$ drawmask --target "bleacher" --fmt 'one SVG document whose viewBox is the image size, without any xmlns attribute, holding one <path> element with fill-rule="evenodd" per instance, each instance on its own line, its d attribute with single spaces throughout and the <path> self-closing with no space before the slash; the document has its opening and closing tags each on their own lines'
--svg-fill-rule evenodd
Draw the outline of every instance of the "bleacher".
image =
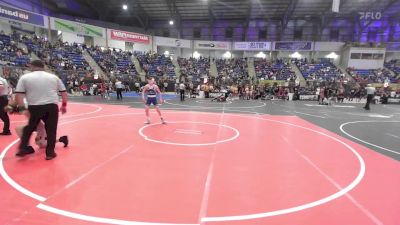
<svg viewBox="0 0 400 225">
<path fill-rule="evenodd" d="M 300 60 L 294 60 L 295 63 L 297 67 L 298 67 L 302 74 L 305 79 L 310 81 L 314 80 L 325 81 L 329 81 L 340 80 L 344 78 L 341 73 L 339 69 L 332 63 L 328 61 L 324 60 L 320 60 L 319 62 L 313 62 L 309 63 L 308 60 L 302 59 Z"/>
<path fill-rule="evenodd" d="M 289 64 L 285 63 L 281 60 L 277 60 L 274 62 L 268 61 L 264 59 L 255 59 L 254 62 L 255 70 L 257 78 L 262 78 L 266 80 L 281 80 L 296 79 L 296 77 L 295 72 L 291 70 L 291 68 Z"/>
<path fill-rule="evenodd" d="M 51 69 L 56 70 L 92 71 L 92 69 L 83 57 L 82 52 L 82 47 L 75 43 L 71 45 L 64 43 L 58 42 L 54 44 L 50 44 L 49 42 L 43 42 L 36 44 L 32 44 L 37 48 L 36 52 L 37 56 L 43 60 Z"/>
<path fill-rule="evenodd" d="M 146 75 L 157 76 L 161 76 L 166 75 L 170 77 L 174 77 L 176 76 L 175 72 L 174 67 L 170 58 L 164 55 L 145 53 L 147 54 L 139 53 L 135 53 L 143 70 L 148 74 Z"/>
<path fill-rule="evenodd" d="M 112 72 L 115 74 L 126 74 L 134 76 L 138 74 L 134 64 L 131 59 L 131 53 L 126 51 L 120 51 L 102 50 L 98 47 L 96 47 L 88 50 L 89 53 L 99 66 L 101 67 L 103 71 L 108 73 Z"/>
<path fill-rule="evenodd" d="M 14 42 L 13 44 L 10 36 L 2 34 L 0 34 L 0 61 L 2 61 L 2 64 L 5 64 L 13 66 L 24 66 L 30 61 L 30 57 L 24 53 L 20 48 L 19 50 L 17 46 Z"/>
<path fill-rule="evenodd" d="M 391 60 L 387 62 L 385 62 L 384 66 L 389 69 L 393 71 L 397 76 L 400 76 L 400 60 Z"/>
<path fill-rule="evenodd" d="M 248 69 L 247 60 L 245 59 L 218 59 L 217 58 L 216 63 L 218 74 L 218 76 L 227 76 L 231 78 L 238 79 L 242 79 L 248 77 Z"/>
<path fill-rule="evenodd" d="M 32 52 L 36 54 L 40 51 L 40 44 L 44 42 L 44 39 L 36 36 L 37 35 L 29 36 L 23 35 L 20 41 L 26 45 L 28 49 L 29 52 Z"/>
<path fill-rule="evenodd" d="M 210 62 L 209 58 L 205 58 L 201 57 L 199 59 L 191 58 L 188 59 L 184 58 L 178 58 L 178 63 L 180 67 L 181 73 L 181 75 L 188 77 L 189 81 L 196 81 L 203 76 L 207 76 L 209 75 L 210 67 Z"/>
<path fill-rule="evenodd" d="M 355 80 L 356 82 L 365 83 L 385 83 L 383 82 L 398 83 L 399 79 L 392 75 L 388 70 L 384 69 L 379 69 L 375 70 L 371 69 L 358 69 L 354 70 L 350 69 L 349 71 L 352 76 Z"/>
</svg>

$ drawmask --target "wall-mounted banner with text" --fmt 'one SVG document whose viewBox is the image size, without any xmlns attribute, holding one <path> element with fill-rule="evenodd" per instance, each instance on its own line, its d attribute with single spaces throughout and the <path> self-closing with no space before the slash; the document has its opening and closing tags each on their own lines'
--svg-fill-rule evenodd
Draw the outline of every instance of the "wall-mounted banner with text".
<svg viewBox="0 0 400 225">
<path fill-rule="evenodd" d="M 194 41 L 194 45 L 195 49 L 203 49 L 226 50 L 230 50 L 231 48 L 231 44 L 230 42 L 212 41 Z"/>
<path fill-rule="evenodd" d="M 90 36 L 94 37 L 105 38 L 106 33 L 104 28 L 99 27 L 82 23 L 54 18 L 52 17 L 50 21 L 51 29 L 58 30 L 66 32 L 73 33 L 86 36 Z"/>
<path fill-rule="evenodd" d="M 109 30 L 110 34 L 109 38 L 110 37 L 113 40 L 118 40 L 127 42 L 140 43 L 146 44 L 150 44 L 150 36 L 144 34 L 129 32 L 126 31 L 112 30 L 113 29 Z"/>
<path fill-rule="evenodd" d="M 47 17 L 42 15 L 37 14 L 22 10 L 16 8 L 10 7 L 0 4 L 0 17 L 6 18 L 9 19 L 20 22 L 28 23 L 34 25 L 48 28 L 48 24 Z"/>
<path fill-rule="evenodd" d="M 300 42 L 274 42 L 274 50 L 279 51 L 312 51 L 313 49 L 313 42 L 302 42 L 298 41 Z"/>
<path fill-rule="evenodd" d="M 168 38 L 155 36 L 154 38 L 154 42 L 156 46 L 164 46 L 182 48 L 191 48 L 191 40 L 180 39 Z"/>
<path fill-rule="evenodd" d="M 267 51 L 271 50 L 271 42 L 235 42 L 233 47 L 235 51 L 236 50 L 259 51 Z"/>
</svg>

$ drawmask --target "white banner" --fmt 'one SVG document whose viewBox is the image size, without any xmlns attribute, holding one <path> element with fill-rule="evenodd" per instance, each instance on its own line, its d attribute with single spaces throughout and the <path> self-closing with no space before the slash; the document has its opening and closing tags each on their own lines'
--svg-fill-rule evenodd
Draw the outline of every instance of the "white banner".
<svg viewBox="0 0 400 225">
<path fill-rule="evenodd" d="M 234 50 L 241 50 L 258 51 L 266 51 L 271 50 L 271 42 L 235 42 L 234 45 Z"/>
<path fill-rule="evenodd" d="M 70 33 L 79 34 L 79 35 L 95 37 L 104 38 L 106 37 L 106 29 L 101 27 L 96 26 L 82 23 L 73 21 L 65 20 L 57 18 L 51 17 L 50 20 L 50 28 L 54 30 L 57 30 Z"/>
<path fill-rule="evenodd" d="M 154 42 L 156 46 L 165 46 L 183 48 L 190 48 L 192 47 L 191 42 L 191 40 L 179 39 L 170 38 L 160 37 L 155 36 L 154 38 Z"/>
<path fill-rule="evenodd" d="M 194 41 L 194 47 L 197 49 L 207 49 L 224 50 L 230 50 L 231 48 L 231 44 L 230 42 L 212 41 Z"/>
</svg>

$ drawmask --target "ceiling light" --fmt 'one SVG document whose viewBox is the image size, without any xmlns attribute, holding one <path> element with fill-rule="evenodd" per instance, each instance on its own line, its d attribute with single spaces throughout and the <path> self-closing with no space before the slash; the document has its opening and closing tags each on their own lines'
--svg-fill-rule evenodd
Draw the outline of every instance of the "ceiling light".
<svg viewBox="0 0 400 225">
<path fill-rule="evenodd" d="M 171 19 L 169 22 L 170 25 L 173 25 L 174 23 L 173 19 L 172 21 Z"/>
<path fill-rule="evenodd" d="M 262 52 L 260 52 L 254 56 L 258 57 L 256 58 L 261 58 L 265 59 L 266 58 L 266 54 Z"/>
<path fill-rule="evenodd" d="M 199 54 L 196 50 L 193 54 L 193 58 L 197 59 L 200 58 L 201 54 L 200 56 L 200 52 Z"/>
<path fill-rule="evenodd" d="M 129 9 L 127 8 L 129 7 L 125 4 L 121 7 L 125 10 Z"/>
<path fill-rule="evenodd" d="M 225 58 L 231 58 L 232 56 L 231 52 L 228 51 L 224 53 L 223 56 Z"/>
<path fill-rule="evenodd" d="M 295 52 L 289 56 L 292 58 L 300 58 L 303 56 L 298 52 Z"/>
<path fill-rule="evenodd" d="M 332 52 L 324 57 L 332 59 L 337 59 L 338 57 L 338 55 L 334 52 Z"/>
</svg>

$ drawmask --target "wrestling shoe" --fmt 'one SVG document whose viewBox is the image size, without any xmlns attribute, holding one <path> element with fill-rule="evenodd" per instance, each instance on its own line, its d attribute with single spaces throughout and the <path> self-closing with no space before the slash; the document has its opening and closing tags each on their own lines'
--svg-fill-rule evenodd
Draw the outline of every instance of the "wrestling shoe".
<svg viewBox="0 0 400 225">
<path fill-rule="evenodd" d="M 63 136 L 59 138 L 59 142 L 62 142 L 64 144 L 64 148 L 68 146 L 69 142 L 68 136 Z"/>
</svg>

